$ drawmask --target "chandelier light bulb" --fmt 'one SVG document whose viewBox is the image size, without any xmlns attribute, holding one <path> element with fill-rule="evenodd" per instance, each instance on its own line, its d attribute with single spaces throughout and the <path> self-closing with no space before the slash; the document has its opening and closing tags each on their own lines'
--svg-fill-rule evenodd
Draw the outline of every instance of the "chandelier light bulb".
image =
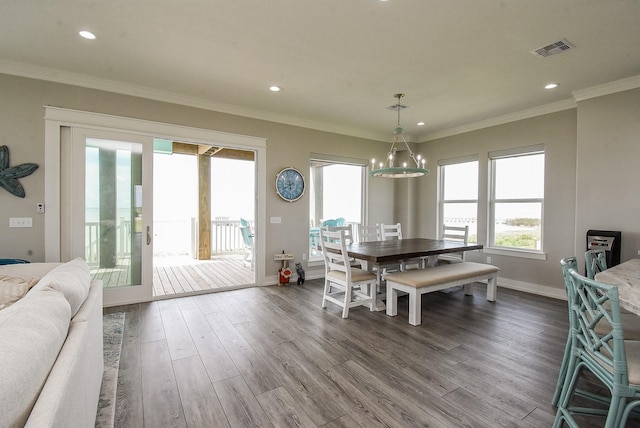
<svg viewBox="0 0 640 428">
<path fill-rule="evenodd" d="M 404 94 L 399 93 L 394 95 L 397 100 L 396 104 L 388 108 L 397 112 L 397 126 L 394 131 L 393 140 L 385 163 L 381 162 L 379 169 L 372 169 L 369 174 L 374 177 L 393 178 L 407 178 L 424 176 L 430 173 L 424 166 L 427 161 L 420 155 L 416 156 L 407 142 L 403 133 L 403 129 L 400 125 L 400 111 L 408 106 L 401 105 L 400 101 Z M 406 153 L 416 166 L 408 167 L 407 162 L 403 162 L 401 167 L 394 167 L 394 155 L 399 148 L 395 145 L 405 144 Z"/>
</svg>

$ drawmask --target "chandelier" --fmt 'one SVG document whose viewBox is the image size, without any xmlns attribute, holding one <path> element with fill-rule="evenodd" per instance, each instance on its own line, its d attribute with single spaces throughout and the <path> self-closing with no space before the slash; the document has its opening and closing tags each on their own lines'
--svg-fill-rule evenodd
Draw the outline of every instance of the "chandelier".
<svg viewBox="0 0 640 428">
<path fill-rule="evenodd" d="M 380 162 L 376 170 L 375 158 L 372 161 L 370 175 L 375 177 L 392 178 L 407 178 L 424 176 L 428 174 L 429 170 L 425 168 L 426 160 L 419 155 L 416 156 L 409 146 L 404 136 L 402 127 L 400 125 L 400 110 L 407 108 L 399 102 L 405 94 L 395 94 L 394 97 L 397 98 L 397 103 L 389 108 L 397 111 L 397 126 L 394 131 L 394 135 L 390 150 L 387 155 L 386 162 Z M 403 162 L 402 166 L 393 166 L 396 160 L 397 144 L 400 145 L 400 142 L 403 142 L 408 152 L 411 159 L 415 164 L 415 167 L 411 166 L 407 166 L 407 162 Z"/>
</svg>

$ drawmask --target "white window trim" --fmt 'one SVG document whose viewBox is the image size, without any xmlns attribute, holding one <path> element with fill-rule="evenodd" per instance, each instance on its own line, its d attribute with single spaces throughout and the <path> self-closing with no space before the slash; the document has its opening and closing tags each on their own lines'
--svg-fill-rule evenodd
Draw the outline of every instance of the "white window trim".
<svg viewBox="0 0 640 428">
<path fill-rule="evenodd" d="M 478 195 L 476 199 L 460 199 L 444 200 L 444 186 L 443 167 L 445 166 L 479 161 L 478 155 L 470 155 L 462 157 L 438 160 L 437 165 L 437 178 L 438 194 L 437 199 L 438 199 L 437 228 L 436 236 L 441 239 L 442 228 L 444 221 L 444 205 L 447 203 L 475 203 L 477 208 L 479 205 L 479 188 L 477 195 Z M 478 214 L 476 211 L 476 221 L 478 218 Z"/>
<path fill-rule="evenodd" d="M 489 191 L 488 196 L 487 239 L 488 245 L 483 250 L 484 253 L 533 259 L 540 260 L 547 260 L 547 255 L 544 251 L 544 243 L 543 239 L 544 231 L 544 198 L 498 199 L 495 198 L 495 170 L 493 161 L 498 159 L 532 155 L 545 153 L 544 144 L 494 151 L 488 153 L 489 171 Z M 520 248 L 500 247 L 494 245 L 495 233 L 495 204 L 500 202 L 505 203 L 523 203 L 536 202 L 541 203 L 541 250 L 529 250 Z"/>
<path fill-rule="evenodd" d="M 45 220 L 45 260 L 49 262 L 61 262 L 60 240 L 68 238 L 61 235 L 60 225 L 61 221 L 60 181 L 61 155 L 61 130 L 66 126 L 76 126 L 113 131 L 125 131 L 129 133 L 169 139 L 186 139 L 191 142 L 206 144 L 217 143 L 230 147 L 256 151 L 256 232 L 261 233 L 266 230 L 266 159 L 267 138 L 249 136 L 205 129 L 91 112 L 49 106 L 45 106 L 45 206 L 47 206 L 47 214 Z M 264 263 L 260 261 L 265 253 L 265 239 L 258 239 L 256 251 L 256 285 L 262 285 L 266 283 Z"/>
<path fill-rule="evenodd" d="M 310 163 L 314 161 L 323 162 L 329 162 L 335 164 L 343 164 L 362 167 L 362 177 L 361 181 L 362 185 L 361 210 L 361 220 L 362 224 L 366 224 L 368 217 L 368 209 L 367 211 L 368 202 L 367 198 L 368 192 L 369 177 L 368 170 L 369 161 L 364 159 L 347 157 L 328 154 L 318 153 L 311 152 L 309 159 Z M 324 266 L 324 258 L 311 258 L 310 254 L 307 260 L 307 267 Z"/>
</svg>

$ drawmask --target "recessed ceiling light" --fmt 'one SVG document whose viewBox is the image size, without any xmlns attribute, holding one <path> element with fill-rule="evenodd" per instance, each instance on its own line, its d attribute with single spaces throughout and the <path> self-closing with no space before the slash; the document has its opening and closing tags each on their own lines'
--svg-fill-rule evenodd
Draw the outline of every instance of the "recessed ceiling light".
<svg viewBox="0 0 640 428">
<path fill-rule="evenodd" d="M 86 30 L 83 30 L 79 32 L 79 35 L 84 38 L 89 40 L 93 40 L 97 38 L 96 37 L 95 34 L 91 32 Z"/>
<path fill-rule="evenodd" d="M 270 86 L 269 90 L 273 92 L 277 92 L 281 91 L 282 88 L 281 87 L 276 85 L 271 85 L 273 86 Z"/>
<path fill-rule="evenodd" d="M 549 83 L 545 85 L 545 89 L 554 89 L 558 87 L 558 84 L 556 83 Z"/>
<path fill-rule="evenodd" d="M 425 122 L 421 122 L 423 121 L 419 122 L 416 124 L 419 126 L 424 126 L 425 124 Z"/>
</svg>

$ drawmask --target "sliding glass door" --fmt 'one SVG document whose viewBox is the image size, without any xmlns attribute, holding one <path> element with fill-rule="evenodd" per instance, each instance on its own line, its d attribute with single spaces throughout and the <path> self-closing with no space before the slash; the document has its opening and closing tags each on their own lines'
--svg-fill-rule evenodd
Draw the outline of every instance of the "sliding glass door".
<svg viewBox="0 0 640 428">
<path fill-rule="evenodd" d="M 71 183 L 71 215 L 74 220 L 71 227 L 71 256 L 85 258 L 90 266 L 92 279 L 103 280 L 105 306 L 150 300 L 152 293 L 152 256 L 153 252 L 152 193 L 152 166 L 153 140 L 149 137 L 79 128 L 73 128 L 72 145 L 72 157 L 74 176 Z"/>
</svg>

